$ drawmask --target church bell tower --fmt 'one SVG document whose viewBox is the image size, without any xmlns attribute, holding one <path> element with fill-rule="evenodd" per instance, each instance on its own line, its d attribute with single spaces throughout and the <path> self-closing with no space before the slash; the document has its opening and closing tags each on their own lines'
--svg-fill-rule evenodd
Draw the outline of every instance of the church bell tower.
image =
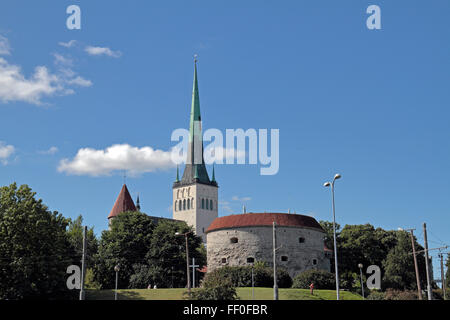
<svg viewBox="0 0 450 320">
<path fill-rule="evenodd" d="M 194 228 L 196 234 L 202 237 L 204 243 L 206 243 L 206 236 L 205 232 L 214 219 L 218 217 L 218 185 L 215 179 L 214 167 L 213 166 L 212 179 L 210 179 L 204 162 L 203 153 L 203 143 L 200 110 L 200 106 L 197 73 L 197 58 L 194 61 L 194 77 L 190 118 L 189 137 L 189 142 L 186 163 L 181 181 L 179 175 L 179 170 L 177 167 L 177 178 L 173 185 L 173 218 L 177 220 L 182 220 Z"/>
</svg>

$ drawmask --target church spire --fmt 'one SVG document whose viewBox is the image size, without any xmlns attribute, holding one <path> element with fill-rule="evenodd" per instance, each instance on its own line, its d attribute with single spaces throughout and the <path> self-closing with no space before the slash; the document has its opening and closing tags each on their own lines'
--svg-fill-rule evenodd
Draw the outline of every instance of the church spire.
<svg viewBox="0 0 450 320">
<path fill-rule="evenodd" d="M 215 167 L 213 163 L 213 165 L 212 180 L 210 181 L 215 182 Z"/>
<path fill-rule="evenodd" d="M 139 193 L 137 196 L 136 207 L 137 211 L 140 211 L 141 209 L 140 202 Z"/>
<path fill-rule="evenodd" d="M 194 56 L 194 74 L 191 106 L 189 130 L 189 142 L 187 154 L 186 164 L 181 181 L 175 184 L 190 184 L 194 182 L 199 182 L 205 184 L 212 184 L 206 168 L 203 156 L 203 148 L 202 125 L 200 111 L 200 105 L 197 70 L 197 55 Z"/>
<path fill-rule="evenodd" d="M 179 182 L 180 181 L 179 178 L 179 167 L 177 164 L 177 170 L 176 181 L 174 182 Z"/>
</svg>

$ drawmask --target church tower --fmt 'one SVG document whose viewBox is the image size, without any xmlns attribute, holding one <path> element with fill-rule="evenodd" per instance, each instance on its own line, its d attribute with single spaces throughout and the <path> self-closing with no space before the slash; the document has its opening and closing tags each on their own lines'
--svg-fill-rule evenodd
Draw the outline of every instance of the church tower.
<svg viewBox="0 0 450 320">
<path fill-rule="evenodd" d="M 179 170 L 177 167 L 177 178 L 173 185 L 173 219 L 185 221 L 189 225 L 193 227 L 197 235 L 202 237 L 204 243 L 206 243 L 206 236 L 205 232 L 214 219 L 218 217 L 218 185 L 215 179 L 214 167 L 211 181 L 204 162 L 203 153 L 203 143 L 200 110 L 200 106 L 197 73 L 197 61 L 195 58 L 194 63 L 194 75 L 189 133 L 189 142 L 186 163 L 183 175 L 180 181 Z"/>
</svg>

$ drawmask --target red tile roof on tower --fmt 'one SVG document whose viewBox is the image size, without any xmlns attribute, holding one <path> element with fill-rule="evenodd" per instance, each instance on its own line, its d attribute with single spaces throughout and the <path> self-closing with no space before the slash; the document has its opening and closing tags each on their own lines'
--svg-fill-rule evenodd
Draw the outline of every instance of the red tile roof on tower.
<svg viewBox="0 0 450 320">
<path fill-rule="evenodd" d="M 115 217 L 121 213 L 124 212 L 133 211 L 137 211 L 137 210 L 128 190 L 126 185 L 124 184 L 108 217 L 108 219 Z"/>
<path fill-rule="evenodd" d="M 318 222 L 313 217 L 297 214 L 275 213 L 248 213 L 244 214 L 232 215 L 217 218 L 214 220 L 206 231 L 206 233 L 216 230 L 230 228 L 254 226 L 271 226 L 275 220 L 277 226 L 298 227 L 304 227 L 317 229 L 323 232 L 324 231 Z"/>
</svg>

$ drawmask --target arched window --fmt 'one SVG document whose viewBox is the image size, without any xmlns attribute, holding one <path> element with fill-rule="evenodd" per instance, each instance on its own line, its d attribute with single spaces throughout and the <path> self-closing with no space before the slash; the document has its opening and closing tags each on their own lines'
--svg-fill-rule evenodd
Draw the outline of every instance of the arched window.
<svg viewBox="0 0 450 320">
<path fill-rule="evenodd" d="M 177 199 L 181 198 L 180 197 L 180 191 L 178 188 L 177 193 Z"/>
<path fill-rule="evenodd" d="M 313 265 L 317 265 L 317 259 L 313 259 L 312 262 Z"/>
<path fill-rule="evenodd" d="M 238 243 L 238 238 L 236 237 L 232 237 L 234 238 L 230 238 L 230 243 Z"/>
<path fill-rule="evenodd" d="M 227 258 L 222 258 L 221 260 L 222 264 L 225 264 L 227 262 Z"/>
<path fill-rule="evenodd" d="M 178 201 L 178 211 L 181 211 L 182 209 L 182 201 L 180 201 L 182 200 Z"/>
<path fill-rule="evenodd" d="M 183 202 L 183 210 L 186 210 L 186 199 L 184 199 Z"/>
<path fill-rule="evenodd" d="M 190 210 L 190 199 L 188 199 L 187 202 L 187 210 Z"/>
<path fill-rule="evenodd" d="M 187 195 L 189 198 L 190 194 L 190 188 L 191 190 L 190 186 L 187 190 Z"/>
<path fill-rule="evenodd" d="M 177 211 L 177 201 L 175 201 L 174 206 L 174 210 Z"/>
<path fill-rule="evenodd" d="M 286 256 L 281 256 L 281 261 L 286 262 L 288 261 L 288 257 Z"/>
<path fill-rule="evenodd" d="M 202 199 L 202 205 L 201 206 L 203 210 L 205 206 L 204 202 L 204 199 Z"/>
<path fill-rule="evenodd" d="M 305 238 L 301 237 L 299 239 L 299 243 L 304 243 L 305 242 Z"/>
<path fill-rule="evenodd" d="M 206 201 L 206 209 L 209 209 L 209 202 L 207 198 Z"/>
<path fill-rule="evenodd" d="M 213 210 L 213 200 L 210 200 L 210 210 Z"/>
<path fill-rule="evenodd" d="M 194 204 L 194 198 L 192 198 L 191 201 L 191 208 L 194 209 L 195 209 Z"/>
<path fill-rule="evenodd" d="M 254 263 L 255 259 L 252 257 L 248 257 L 247 259 L 247 263 Z"/>
</svg>

